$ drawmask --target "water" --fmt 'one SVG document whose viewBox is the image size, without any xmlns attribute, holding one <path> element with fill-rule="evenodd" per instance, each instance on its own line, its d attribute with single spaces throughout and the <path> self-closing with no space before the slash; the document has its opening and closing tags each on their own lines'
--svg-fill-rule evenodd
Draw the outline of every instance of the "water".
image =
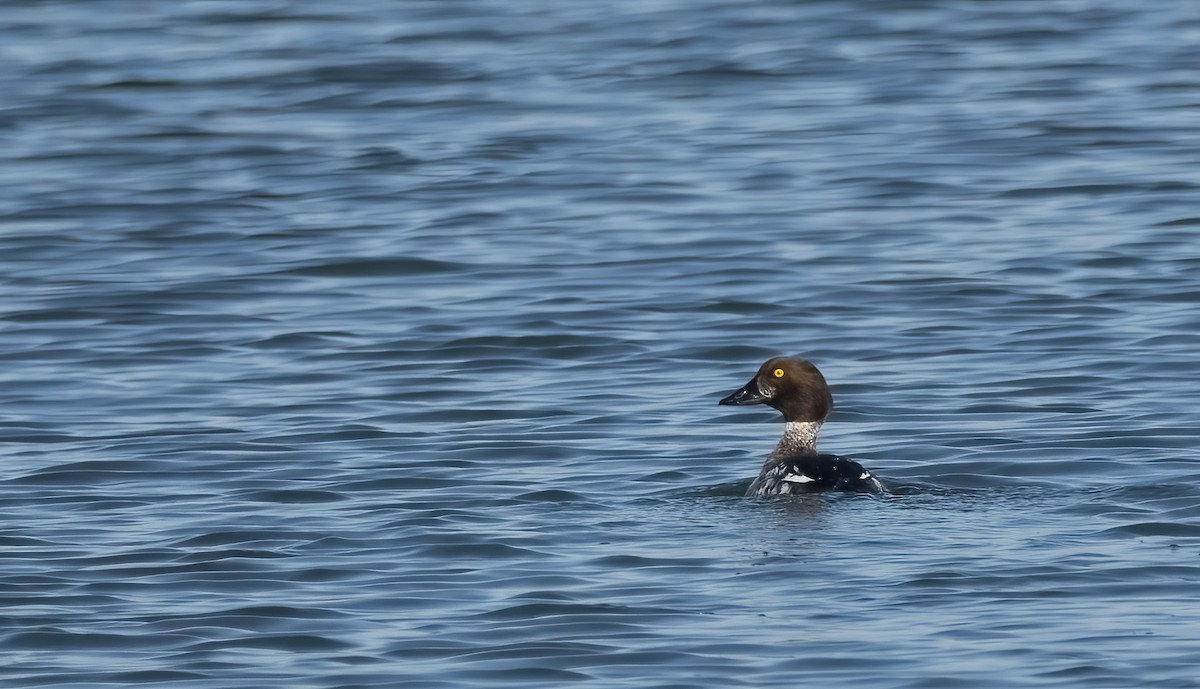
<svg viewBox="0 0 1200 689">
<path fill-rule="evenodd" d="M 1192 2 L 1020 1 L 654 2 L 10 2 L 0 15 L 0 518 L 1 684 L 7 687 L 499 687 L 1200 687 L 1200 466 L 1196 382 L 1200 369 L 1200 14 Z M 885 479 L 892 495 L 755 500 L 739 497 L 781 428 L 770 410 L 717 407 L 770 354 L 805 354 L 826 372 L 838 403 L 821 447 L 855 457 Z"/>
</svg>

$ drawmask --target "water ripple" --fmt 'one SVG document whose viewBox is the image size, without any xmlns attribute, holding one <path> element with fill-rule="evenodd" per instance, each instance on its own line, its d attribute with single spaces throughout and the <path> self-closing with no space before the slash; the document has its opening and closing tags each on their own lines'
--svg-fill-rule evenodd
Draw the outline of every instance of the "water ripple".
<svg viewBox="0 0 1200 689">
<path fill-rule="evenodd" d="M 0 491 L 1 684 L 34 687 L 125 685 L 362 687 L 593 686 L 754 687 L 1196 686 L 1196 618 L 1187 605 L 1200 578 L 1200 428 L 1194 416 L 1199 288 L 1195 14 L 1190 5 L 1058 0 L 1041 3 L 805 2 L 347 3 L 83 3 L 13 0 L 0 18 L 3 53 L 0 166 Z M 872 467 L 890 494 L 746 501 L 741 494 L 780 430 L 770 410 L 716 407 L 763 359 L 781 352 L 811 357 L 831 380 L 838 405 L 821 442 Z"/>
</svg>

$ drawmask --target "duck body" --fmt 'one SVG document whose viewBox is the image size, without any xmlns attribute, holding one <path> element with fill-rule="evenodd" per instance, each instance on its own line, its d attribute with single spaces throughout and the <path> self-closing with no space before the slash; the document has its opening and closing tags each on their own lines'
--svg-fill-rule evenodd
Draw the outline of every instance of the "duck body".
<svg viewBox="0 0 1200 689">
<path fill-rule="evenodd" d="M 810 361 L 791 357 L 776 357 L 765 362 L 754 377 L 743 387 L 720 400 L 721 405 L 742 405 L 765 404 L 782 412 L 786 423 L 783 436 L 775 449 L 766 459 L 758 476 L 749 486 L 746 496 L 812 493 L 839 491 L 881 493 L 885 491 L 879 480 L 858 462 L 842 456 L 816 452 L 816 438 L 833 405 L 833 399 L 823 375 Z"/>
<path fill-rule="evenodd" d="M 797 455 L 766 463 L 758 477 L 751 483 L 747 491 L 746 496 L 757 496 L 845 491 L 875 493 L 883 493 L 883 487 L 875 477 L 859 463 L 843 456 L 827 454 Z"/>
</svg>

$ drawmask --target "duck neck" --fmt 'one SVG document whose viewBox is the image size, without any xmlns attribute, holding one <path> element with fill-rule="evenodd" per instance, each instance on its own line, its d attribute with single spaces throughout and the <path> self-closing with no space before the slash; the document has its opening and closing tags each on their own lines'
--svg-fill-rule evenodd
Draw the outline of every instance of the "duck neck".
<svg viewBox="0 0 1200 689">
<path fill-rule="evenodd" d="M 808 422 L 788 421 L 785 425 L 784 433 L 774 451 L 769 455 L 767 462 L 794 455 L 817 455 L 816 440 L 823 421 Z"/>
</svg>

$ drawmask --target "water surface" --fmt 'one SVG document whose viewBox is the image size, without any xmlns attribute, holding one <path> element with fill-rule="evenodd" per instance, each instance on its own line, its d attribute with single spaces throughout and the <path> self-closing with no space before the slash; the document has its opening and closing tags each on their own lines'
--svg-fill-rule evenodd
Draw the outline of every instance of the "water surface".
<svg viewBox="0 0 1200 689">
<path fill-rule="evenodd" d="M 4 686 L 393 687 L 444 689 L 503 686 L 688 687 L 1200 687 L 1200 486 L 1196 382 L 1200 373 L 1200 85 L 1200 16 L 1189 2 L 1133 6 L 1113 0 L 844 2 L 267 2 L 94 3 L 9 1 L 0 24 L 0 589 Z M 885 479 L 891 495 L 747 500 L 740 495 L 781 428 L 769 410 L 717 407 L 768 355 L 804 354 L 824 370 L 838 402 L 821 447 L 857 458 Z"/>
</svg>

